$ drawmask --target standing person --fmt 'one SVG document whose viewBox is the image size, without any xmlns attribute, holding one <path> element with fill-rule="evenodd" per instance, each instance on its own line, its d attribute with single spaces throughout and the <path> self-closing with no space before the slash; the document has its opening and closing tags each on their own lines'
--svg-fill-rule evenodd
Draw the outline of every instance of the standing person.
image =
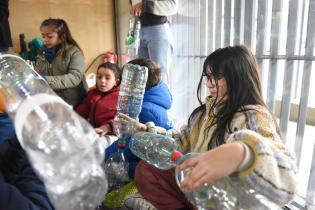
<svg viewBox="0 0 315 210">
<path fill-rule="evenodd" d="M 169 84 L 169 68 L 170 68 L 173 51 L 173 40 L 169 22 L 170 21 L 168 16 L 176 14 L 177 10 L 177 0 L 131 0 L 131 14 L 135 16 L 139 16 L 141 24 L 140 37 L 139 58 L 149 58 L 156 62 L 160 66 L 162 73 L 162 80 L 167 84 Z"/>
<path fill-rule="evenodd" d="M 56 93 L 59 96 L 69 104 L 75 107 L 83 100 L 87 92 L 87 86 L 84 73 L 85 64 L 84 63 L 84 59 L 82 51 L 77 43 L 73 38 L 66 22 L 62 19 L 54 19 L 50 18 L 43 21 L 40 28 L 44 42 L 44 48 L 43 55 L 38 59 L 38 63 L 35 68 L 39 73 L 45 77 L 49 85 Z"/>
<path fill-rule="evenodd" d="M 249 49 L 241 44 L 237 46 L 227 47 L 218 49 L 209 55 L 204 62 L 203 72 L 199 83 L 197 93 L 200 106 L 193 111 L 188 120 L 188 127 L 179 134 L 162 131 L 174 136 L 180 145 L 182 152 L 197 152 L 201 154 L 185 161 L 179 166 L 179 170 L 192 169 L 180 186 L 184 190 L 194 190 L 206 183 L 212 183 L 226 176 L 233 176 L 239 179 L 241 185 L 245 185 L 266 197 L 280 206 L 287 204 L 293 199 L 297 191 L 297 168 L 294 154 L 290 153 L 281 139 L 276 119 L 263 101 L 261 85 L 256 59 Z M 177 209 L 191 209 L 195 208 L 186 198 L 174 179 L 175 170 L 161 170 L 142 161 L 136 167 L 135 182 L 142 196 L 160 210 Z M 203 79 L 209 89 L 210 94 L 203 103 L 201 99 L 202 81 Z M 138 130 L 158 131 L 162 129 L 154 129 L 138 122 Z M 137 204 L 142 202 L 133 202 Z"/>
<path fill-rule="evenodd" d="M 11 47 L 12 47 L 12 43 L 11 36 L 10 27 L 8 19 L 9 19 L 9 0 L 1 0 L 0 3 L 0 52 L 7 52 L 10 46 Z"/>
<path fill-rule="evenodd" d="M 109 134 L 113 135 L 113 129 L 112 122 L 116 114 L 117 110 L 117 105 L 119 92 L 121 73 L 121 69 L 115 64 L 108 62 L 98 65 L 96 80 L 96 88 L 89 91 L 87 97 L 76 107 L 75 111 L 80 115 L 89 121 L 94 128 L 97 133 L 101 135 Z"/>
</svg>

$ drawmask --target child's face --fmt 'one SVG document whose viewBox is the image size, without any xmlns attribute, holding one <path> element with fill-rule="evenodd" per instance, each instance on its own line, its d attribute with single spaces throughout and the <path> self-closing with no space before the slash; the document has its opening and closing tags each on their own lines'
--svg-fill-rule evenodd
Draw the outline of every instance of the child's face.
<svg viewBox="0 0 315 210">
<path fill-rule="evenodd" d="M 106 68 L 102 67 L 98 69 L 96 79 L 96 83 L 97 89 L 101 92 L 106 92 L 112 89 L 117 83 L 113 70 Z"/>
<path fill-rule="evenodd" d="M 207 71 L 207 77 L 211 79 L 208 79 L 206 84 L 209 89 L 210 93 L 211 96 L 215 98 L 216 97 L 220 98 L 224 97 L 227 92 L 227 86 L 226 81 L 223 77 L 219 79 L 218 78 L 217 85 L 216 87 L 215 81 L 213 77 L 211 69 L 208 66 Z"/>
<path fill-rule="evenodd" d="M 42 37 L 44 41 L 44 45 L 48 48 L 53 48 L 60 44 L 62 40 L 59 37 L 57 33 L 57 32 L 54 31 L 52 26 L 44 26 L 40 28 L 42 36 Z"/>
</svg>

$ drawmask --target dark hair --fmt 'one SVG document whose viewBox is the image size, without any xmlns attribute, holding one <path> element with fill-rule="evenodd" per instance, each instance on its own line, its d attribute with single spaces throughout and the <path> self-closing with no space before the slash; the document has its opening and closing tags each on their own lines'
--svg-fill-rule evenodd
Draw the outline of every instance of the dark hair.
<svg viewBox="0 0 315 210">
<path fill-rule="evenodd" d="M 65 57 L 65 45 L 67 44 L 71 44 L 79 48 L 81 51 L 82 53 L 82 50 L 72 36 L 68 26 L 66 22 L 62 19 L 58 19 L 48 18 L 42 22 L 40 28 L 52 26 L 54 29 L 54 30 L 58 35 L 58 36 L 62 41 L 61 45 L 56 48 L 60 49 L 62 52 L 62 56 Z"/>
<path fill-rule="evenodd" d="M 216 125 L 216 127 L 209 143 L 208 148 L 211 149 L 212 145 L 218 146 L 224 143 L 224 135 L 227 128 L 231 133 L 231 122 L 235 113 L 241 111 L 246 111 L 244 106 L 249 105 L 261 105 L 267 108 L 272 115 L 273 116 L 272 112 L 268 108 L 263 101 L 261 83 L 259 73 L 259 68 L 255 58 L 250 49 L 243 45 L 237 45 L 218 49 L 209 55 L 204 62 L 202 75 L 207 75 L 207 68 L 210 68 L 215 79 L 216 88 L 218 85 L 218 80 L 223 77 L 226 81 L 227 87 L 227 100 L 223 101 L 222 99 L 214 98 L 214 102 L 210 108 L 210 113 L 213 113 L 214 108 L 218 106 L 220 108 L 215 116 L 213 121 L 210 127 Z M 197 95 L 200 106 L 193 111 L 189 118 L 189 123 L 194 116 L 199 113 L 205 113 L 206 105 L 202 103 L 201 96 L 202 76 L 198 84 Z M 279 131 L 278 127 L 275 120 L 276 127 Z"/>
<path fill-rule="evenodd" d="M 148 68 L 148 77 L 145 90 L 147 90 L 157 85 L 161 80 L 161 71 L 159 67 L 155 62 L 150 59 L 145 59 L 139 58 L 129 61 L 128 63 L 136 65 L 144 66 Z"/>
<path fill-rule="evenodd" d="M 121 70 L 118 66 L 119 65 L 109 62 L 107 62 L 100 64 L 97 69 L 97 73 L 100 68 L 104 68 L 112 70 L 115 76 L 116 81 L 119 80 L 117 81 L 121 81 L 121 75 L 122 71 Z"/>
</svg>

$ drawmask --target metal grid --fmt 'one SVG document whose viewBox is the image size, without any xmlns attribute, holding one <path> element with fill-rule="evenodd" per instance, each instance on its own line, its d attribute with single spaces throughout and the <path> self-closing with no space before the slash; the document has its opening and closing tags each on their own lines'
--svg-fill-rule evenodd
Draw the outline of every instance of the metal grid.
<svg viewBox="0 0 315 210">
<path fill-rule="evenodd" d="M 280 127 L 284 136 L 284 141 L 288 140 L 288 124 L 290 116 L 292 100 L 293 95 L 300 91 L 300 96 L 294 149 L 300 164 L 307 115 L 311 73 L 313 68 L 315 31 L 315 0 L 223 0 L 181 0 L 179 13 L 173 18 L 172 22 L 175 45 L 175 53 L 171 75 L 171 88 L 174 95 L 174 107 L 176 107 L 175 115 L 181 113 L 184 118 L 196 107 L 197 102 L 190 99 L 196 98 L 196 91 L 202 68 L 203 59 L 215 49 L 229 45 L 242 43 L 252 48 L 256 55 L 260 67 L 267 104 L 272 110 L 276 112 L 277 99 L 282 107 L 278 112 Z M 310 180 L 315 177 L 315 163 L 314 148 L 309 179 L 307 183 L 307 192 L 304 198 L 305 203 L 302 208 L 310 208 L 314 203 L 315 180 Z M 282 97 L 278 99 L 277 95 L 279 80 L 282 80 Z M 302 75 L 301 87 L 297 89 L 297 74 Z M 284 72 L 283 77 L 278 76 L 282 68 Z M 291 140 L 295 137 L 290 136 Z"/>
</svg>

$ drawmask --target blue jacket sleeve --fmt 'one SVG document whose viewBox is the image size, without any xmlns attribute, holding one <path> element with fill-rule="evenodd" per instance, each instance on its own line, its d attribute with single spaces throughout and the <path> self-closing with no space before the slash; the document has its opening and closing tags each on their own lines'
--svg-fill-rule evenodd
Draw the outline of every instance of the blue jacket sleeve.
<svg viewBox="0 0 315 210">
<path fill-rule="evenodd" d="M 140 113 L 139 116 L 139 120 L 140 122 L 146 124 L 144 123 L 150 122 L 154 122 L 155 125 L 157 125 L 161 124 L 156 118 L 154 114 L 152 112 L 148 111 L 143 108 Z"/>
<path fill-rule="evenodd" d="M 106 161 L 116 152 L 118 152 L 118 140 L 117 140 L 113 142 L 110 146 L 106 148 L 105 153 L 105 161 Z"/>
<path fill-rule="evenodd" d="M 13 123 L 9 117 L 7 113 L 0 113 L 0 143 L 1 143 L 8 139 L 12 139 L 15 138 L 15 130 L 13 124 Z"/>
</svg>

